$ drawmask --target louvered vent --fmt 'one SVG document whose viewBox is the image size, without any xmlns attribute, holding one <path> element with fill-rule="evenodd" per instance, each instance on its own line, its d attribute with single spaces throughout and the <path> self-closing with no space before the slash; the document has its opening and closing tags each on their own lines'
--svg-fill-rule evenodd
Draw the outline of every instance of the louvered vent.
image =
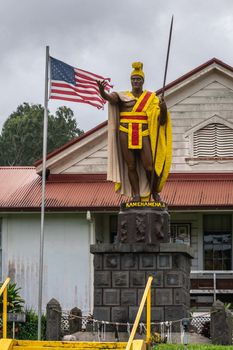
<svg viewBox="0 0 233 350">
<path fill-rule="evenodd" d="M 194 157 L 220 157 L 233 156 L 233 129 L 230 128 L 222 124 L 218 123 L 211 123 L 203 128 L 198 130 L 194 132 L 193 139 L 194 143 L 193 145 L 194 153 Z"/>
</svg>

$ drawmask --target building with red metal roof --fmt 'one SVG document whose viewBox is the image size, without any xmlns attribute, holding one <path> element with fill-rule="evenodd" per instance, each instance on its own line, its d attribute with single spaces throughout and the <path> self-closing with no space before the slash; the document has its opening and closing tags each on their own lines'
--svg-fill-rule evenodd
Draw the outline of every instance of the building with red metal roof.
<svg viewBox="0 0 233 350">
<path fill-rule="evenodd" d="M 171 113 L 173 128 L 173 158 L 172 169 L 161 195 L 162 199 L 167 203 L 171 216 L 171 240 L 191 245 L 194 255 L 192 263 L 193 278 L 191 292 L 193 303 L 202 309 L 211 304 L 217 296 L 226 302 L 233 297 L 232 262 L 233 159 L 233 68 L 218 59 L 214 58 L 166 86 L 166 102 Z M 46 182 L 45 221 L 45 229 L 44 306 L 53 296 L 60 301 L 64 310 L 77 306 L 87 313 L 92 312 L 93 300 L 93 271 L 89 248 L 90 244 L 96 242 L 112 242 L 116 233 L 116 219 L 120 204 L 130 199 L 115 193 L 113 184 L 106 180 L 107 156 L 107 121 L 98 126 L 49 154 L 47 160 L 48 177 Z M 0 223 L 2 266 L 2 279 L 8 275 L 21 287 L 28 306 L 37 308 L 37 287 L 40 224 L 42 160 L 31 167 L 0 167 Z M 217 281 L 215 290 L 212 277 L 222 275 Z M 203 271 L 208 272 L 209 279 L 204 276 Z M 28 288 L 29 281 L 33 288 Z"/>
<path fill-rule="evenodd" d="M 46 184 L 46 199 L 45 203 L 46 211 L 83 211 L 87 210 L 96 211 L 115 211 L 117 212 L 121 203 L 130 199 L 114 192 L 114 184 L 106 180 L 106 174 L 71 174 L 57 175 L 53 174 L 48 177 Z M 168 205 L 170 211 L 196 210 L 200 211 L 207 210 L 233 210 L 233 173 L 171 173 L 161 194 L 162 198 Z M 22 211 L 29 212 L 33 211 L 40 212 L 41 208 L 41 176 L 37 174 L 35 167 L 0 167 L 0 201 L 1 211 Z M 6 178 L 11 180 L 6 182 Z"/>
</svg>

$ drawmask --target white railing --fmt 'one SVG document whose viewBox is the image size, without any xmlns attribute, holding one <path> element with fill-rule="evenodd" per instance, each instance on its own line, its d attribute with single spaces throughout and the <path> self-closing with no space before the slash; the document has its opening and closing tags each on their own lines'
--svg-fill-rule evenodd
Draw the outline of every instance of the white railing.
<svg viewBox="0 0 233 350">
<path fill-rule="evenodd" d="M 221 276 L 221 279 L 227 279 L 232 278 L 233 280 L 233 270 L 192 270 L 190 274 L 191 274 L 191 279 L 203 279 L 205 278 L 212 279 L 213 283 L 213 287 L 198 287 L 198 289 L 192 289 L 191 288 L 190 293 L 194 293 L 198 294 L 200 293 L 205 294 L 203 293 L 209 294 L 213 294 L 214 298 L 214 303 L 216 300 L 216 295 L 218 294 L 222 294 L 233 293 L 233 287 L 232 289 L 228 288 L 220 289 L 217 288 L 217 278 Z M 197 277 L 193 276 L 197 274 Z M 207 278 L 209 274 L 210 278 Z"/>
</svg>

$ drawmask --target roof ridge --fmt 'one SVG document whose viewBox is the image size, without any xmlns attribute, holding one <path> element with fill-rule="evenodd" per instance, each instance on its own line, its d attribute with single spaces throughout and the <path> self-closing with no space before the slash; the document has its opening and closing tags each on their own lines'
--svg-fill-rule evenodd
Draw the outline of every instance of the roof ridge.
<svg viewBox="0 0 233 350">
<path fill-rule="evenodd" d="M 221 66 L 233 72 L 233 66 L 231 66 L 225 63 L 217 58 L 213 57 L 213 58 L 200 65 L 184 74 L 178 78 L 167 84 L 164 89 L 165 91 L 169 89 L 183 81 L 193 75 L 213 64 L 216 63 Z M 161 88 L 156 91 L 157 92 L 155 93 L 159 95 L 162 91 L 162 88 Z"/>
<path fill-rule="evenodd" d="M 0 169 L 14 169 L 12 170 L 21 169 L 36 169 L 35 166 L 0 166 Z"/>
<path fill-rule="evenodd" d="M 65 144 L 60 147 L 57 148 L 51 152 L 47 154 L 47 160 L 51 158 L 55 155 L 59 153 L 72 145 L 79 142 L 83 139 L 87 137 L 100 129 L 107 125 L 107 120 L 99 124 L 93 128 L 74 138 Z M 36 167 L 42 163 L 42 159 L 38 159 L 34 164 L 35 168 Z"/>
</svg>

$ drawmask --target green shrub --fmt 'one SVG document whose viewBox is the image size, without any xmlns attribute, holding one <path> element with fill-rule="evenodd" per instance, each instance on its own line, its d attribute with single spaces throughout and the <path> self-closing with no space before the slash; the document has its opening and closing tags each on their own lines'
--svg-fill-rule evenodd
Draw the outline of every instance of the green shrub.
<svg viewBox="0 0 233 350">
<path fill-rule="evenodd" d="M 203 344 L 191 344 L 187 346 L 187 350 L 233 350 L 233 346 L 219 345 Z M 153 350 L 184 350 L 184 345 L 182 344 L 159 344 L 155 346 L 154 345 Z"/>
<path fill-rule="evenodd" d="M 38 331 L 38 316 L 36 312 L 30 309 L 31 310 L 26 310 L 25 315 L 26 313 L 26 322 L 17 324 L 18 326 L 18 331 L 16 335 L 17 340 L 18 339 L 25 340 L 35 340 L 37 339 Z M 41 336 L 42 340 L 46 340 L 46 316 L 42 314 L 41 323 Z"/>
<path fill-rule="evenodd" d="M 205 337 L 210 338 L 210 321 L 205 321 L 202 325 L 202 327 L 200 333 L 202 335 Z"/>
<path fill-rule="evenodd" d="M 21 298 L 20 293 L 19 293 L 21 289 L 20 287 L 16 288 L 16 283 L 10 283 L 7 288 L 8 288 L 7 303 L 7 311 L 10 312 L 12 312 L 11 311 L 16 313 L 18 312 L 22 312 L 24 305 L 25 301 Z M 0 300 L 0 313 L 4 312 L 3 311 L 3 297 L 1 297 Z M 0 288 L 2 285 L 3 284 L 0 284 Z"/>
</svg>

